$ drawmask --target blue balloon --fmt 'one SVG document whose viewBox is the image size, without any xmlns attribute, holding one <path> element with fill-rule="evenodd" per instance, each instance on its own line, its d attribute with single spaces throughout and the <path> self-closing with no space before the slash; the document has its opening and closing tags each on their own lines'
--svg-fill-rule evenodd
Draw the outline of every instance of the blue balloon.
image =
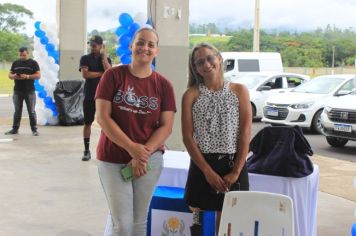
<svg viewBox="0 0 356 236">
<path fill-rule="evenodd" d="M 39 84 L 38 86 L 38 90 L 37 91 L 39 92 L 44 91 L 44 87 Z"/>
<path fill-rule="evenodd" d="M 38 85 L 36 86 L 41 86 L 38 80 L 35 80 L 34 82 L 35 86 Z"/>
<path fill-rule="evenodd" d="M 351 234 L 352 236 L 356 236 L 356 223 L 353 223 L 351 230 Z"/>
<path fill-rule="evenodd" d="M 41 38 L 45 36 L 45 32 L 41 30 L 37 30 L 36 29 L 35 34 L 38 38 Z"/>
<path fill-rule="evenodd" d="M 55 103 L 54 105 L 51 101 L 51 103 L 45 103 L 46 107 L 52 111 L 56 109 L 55 107 Z"/>
<path fill-rule="evenodd" d="M 36 79 L 34 85 L 36 91 L 38 91 L 40 87 L 38 82 L 37 81 Z M 36 82 L 37 82 L 37 83 L 36 84 Z"/>
<path fill-rule="evenodd" d="M 131 62 L 131 56 L 126 54 L 122 55 L 120 58 L 120 62 L 123 64 L 130 64 Z"/>
<path fill-rule="evenodd" d="M 55 50 L 55 46 L 51 43 L 48 43 L 46 46 L 47 53 L 48 52 L 53 52 Z"/>
<path fill-rule="evenodd" d="M 45 36 L 44 36 L 41 38 L 40 39 L 41 44 L 45 45 L 48 44 L 48 40 L 49 41 L 47 37 Z"/>
<path fill-rule="evenodd" d="M 52 53 L 54 54 L 54 58 L 59 58 L 59 52 L 60 51 L 56 50 Z"/>
<path fill-rule="evenodd" d="M 119 37 L 124 34 L 128 32 L 128 28 L 123 26 L 121 26 L 117 28 L 115 32 L 115 34 Z"/>
<path fill-rule="evenodd" d="M 119 56 L 121 56 L 125 54 L 130 54 L 131 52 L 127 47 L 123 47 L 121 46 L 116 49 L 116 54 Z"/>
<path fill-rule="evenodd" d="M 57 110 L 52 110 L 52 114 L 55 118 L 58 114 Z"/>
<path fill-rule="evenodd" d="M 47 95 L 47 94 L 45 90 L 43 90 L 39 92 L 38 95 L 40 98 L 44 99 Z"/>
<path fill-rule="evenodd" d="M 119 21 L 122 26 L 127 27 L 133 23 L 133 20 L 131 16 L 127 13 L 122 13 L 119 17 Z"/>
<path fill-rule="evenodd" d="M 129 27 L 130 36 L 131 34 L 133 36 L 135 33 L 140 27 L 140 25 L 136 23 L 132 23 Z"/>
<path fill-rule="evenodd" d="M 49 105 L 53 103 L 52 100 L 53 99 L 49 96 L 45 97 L 44 100 L 45 104 L 48 104 Z"/>
<path fill-rule="evenodd" d="M 132 39 L 132 37 L 128 36 L 130 35 L 124 34 L 120 37 L 119 42 L 122 47 L 124 47 L 128 48 Z"/>
<path fill-rule="evenodd" d="M 34 24 L 34 26 L 37 30 L 41 30 L 40 26 L 41 22 L 40 21 L 36 21 Z"/>
<path fill-rule="evenodd" d="M 155 70 L 155 65 L 154 64 L 150 64 L 152 65 L 150 66 L 152 70 Z"/>
</svg>

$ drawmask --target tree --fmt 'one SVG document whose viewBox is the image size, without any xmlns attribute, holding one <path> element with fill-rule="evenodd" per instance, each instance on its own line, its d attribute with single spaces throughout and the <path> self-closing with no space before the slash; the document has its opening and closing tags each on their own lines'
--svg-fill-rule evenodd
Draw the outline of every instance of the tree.
<svg viewBox="0 0 356 236">
<path fill-rule="evenodd" d="M 26 21 L 20 20 L 26 17 L 32 18 L 33 14 L 31 11 L 20 5 L 13 4 L 9 3 L 3 3 L 5 4 L 0 4 L 0 31 L 14 32 L 15 33 L 20 32 L 18 31 L 25 28 Z"/>
<path fill-rule="evenodd" d="M 13 61 L 18 58 L 18 50 L 21 46 L 25 46 L 26 45 L 26 41 L 24 37 L 22 36 L 23 35 L 10 33 L 11 32 L 0 31 L 0 61 L 9 61 L 9 62 Z"/>
</svg>

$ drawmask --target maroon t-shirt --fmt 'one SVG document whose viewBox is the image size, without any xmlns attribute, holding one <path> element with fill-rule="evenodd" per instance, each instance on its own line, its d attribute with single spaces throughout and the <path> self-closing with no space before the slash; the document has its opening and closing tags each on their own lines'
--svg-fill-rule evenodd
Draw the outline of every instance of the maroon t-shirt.
<svg viewBox="0 0 356 236">
<path fill-rule="evenodd" d="M 106 71 L 101 79 L 96 91 L 95 99 L 104 99 L 112 102 L 112 118 L 129 138 L 135 142 L 145 144 L 152 134 L 160 125 L 160 116 L 162 111 L 172 111 L 176 112 L 175 94 L 171 82 L 155 71 L 148 77 L 144 78 L 138 78 L 131 74 L 126 64 L 122 66 L 114 67 Z M 128 152 L 114 143 L 102 132 L 97 147 L 97 159 L 108 162 L 117 163 L 128 163 L 131 159 Z M 159 149 L 163 150 L 164 146 Z"/>
</svg>

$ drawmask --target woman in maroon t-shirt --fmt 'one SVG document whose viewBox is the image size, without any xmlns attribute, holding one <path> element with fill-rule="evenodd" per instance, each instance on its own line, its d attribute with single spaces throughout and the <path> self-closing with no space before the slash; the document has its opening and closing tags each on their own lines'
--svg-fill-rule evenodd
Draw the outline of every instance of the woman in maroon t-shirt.
<svg viewBox="0 0 356 236">
<path fill-rule="evenodd" d="M 97 149 L 97 154 L 99 175 L 109 207 L 113 224 L 112 235 L 139 236 L 146 236 L 146 229 L 147 215 L 154 188 L 157 182 L 163 166 L 163 158 L 164 142 L 172 131 L 173 121 L 176 110 L 174 91 L 171 82 L 150 68 L 154 58 L 158 53 L 158 34 L 151 28 L 142 28 L 136 32 L 130 47 L 132 51 L 132 62 L 128 65 L 114 67 L 106 71 L 99 83 L 96 93 L 97 120 L 102 129 Z M 133 179 L 128 181 L 123 178 L 121 169 L 131 165 Z"/>
</svg>

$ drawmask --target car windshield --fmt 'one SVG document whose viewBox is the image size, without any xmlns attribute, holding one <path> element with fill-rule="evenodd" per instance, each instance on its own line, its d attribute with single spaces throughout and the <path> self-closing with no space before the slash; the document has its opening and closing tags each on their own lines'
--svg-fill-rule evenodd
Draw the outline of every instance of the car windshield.
<svg viewBox="0 0 356 236">
<path fill-rule="evenodd" d="M 332 91 L 344 81 L 345 81 L 345 78 L 331 77 L 318 77 L 304 83 L 292 90 L 292 92 L 310 93 L 321 94 L 327 94 L 331 92 Z"/>
<path fill-rule="evenodd" d="M 233 80 L 233 82 L 244 84 L 248 89 L 252 89 L 253 88 L 257 85 L 265 80 L 267 76 L 265 75 L 247 75 L 240 77 Z"/>
</svg>

